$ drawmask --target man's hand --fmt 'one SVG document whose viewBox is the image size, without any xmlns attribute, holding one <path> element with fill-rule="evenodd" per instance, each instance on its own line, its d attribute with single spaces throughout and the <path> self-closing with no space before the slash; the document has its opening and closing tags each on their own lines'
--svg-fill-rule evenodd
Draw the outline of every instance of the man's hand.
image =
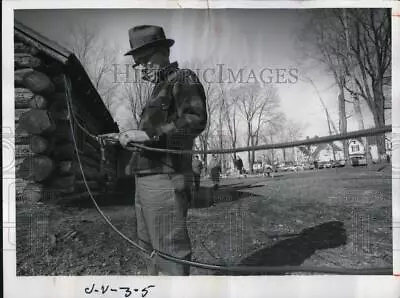
<svg viewBox="0 0 400 298">
<path fill-rule="evenodd" d="M 118 143 L 119 141 L 119 135 L 121 134 L 117 133 L 111 133 L 107 134 L 104 134 L 97 136 L 106 142 L 107 143 Z"/>
<path fill-rule="evenodd" d="M 147 134 L 147 133 L 141 130 L 129 130 L 119 134 L 119 141 L 122 146 L 125 147 L 127 146 L 129 142 L 134 142 L 141 143 L 150 140 L 150 139 Z"/>
</svg>

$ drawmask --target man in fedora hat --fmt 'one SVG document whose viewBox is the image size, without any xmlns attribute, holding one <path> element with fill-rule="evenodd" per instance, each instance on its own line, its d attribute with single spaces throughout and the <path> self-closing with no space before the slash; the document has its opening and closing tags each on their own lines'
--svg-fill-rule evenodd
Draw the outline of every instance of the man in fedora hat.
<svg viewBox="0 0 400 298">
<path fill-rule="evenodd" d="M 174 44 L 174 40 L 166 38 L 163 28 L 157 26 L 144 25 L 134 27 L 129 30 L 129 40 L 131 49 L 125 54 L 133 57 L 134 67 L 141 66 L 144 79 L 154 83 L 154 88 L 143 109 L 138 129 L 124 132 L 119 134 L 118 139 L 122 146 L 126 147 L 131 142 L 141 143 L 156 148 L 182 150 L 192 150 L 194 140 L 205 128 L 207 121 L 206 98 L 204 89 L 193 71 L 186 69 L 179 69 L 177 62 L 171 63 L 169 59 L 170 47 Z M 137 220 L 137 230 L 140 243 L 151 251 L 154 249 L 178 258 L 189 260 L 191 256 L 191 246 L 186 224 L 186 218 L 193 180 L 192 171 L 192 154 L 175 154 L 143 150 L 139 152 L 134 152 L 131 161 L 132 169 L 136 176 L 135 205 Z M 189 275 L 189 266 L 179 264 L 156 257 L 155 263 L 150 265 L 150 274 L 171 275 Z"/>
</svg>

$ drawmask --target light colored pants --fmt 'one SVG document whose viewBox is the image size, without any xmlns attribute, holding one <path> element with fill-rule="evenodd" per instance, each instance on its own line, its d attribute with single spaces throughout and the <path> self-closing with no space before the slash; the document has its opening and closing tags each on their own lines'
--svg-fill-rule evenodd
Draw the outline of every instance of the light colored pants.
<svg viewBox="0 0 400 298">
<path fill-rule="evenodd" d="M 159 174 L 142 176 L 136 175 L 135 205 L 137 220 L 137 230 L 140 244 L 151 250 L 155 249 L 178 258 L 190 260 L 191 254 L 191 246 L 186 224 L 187 213 L 190 196 L 191 185 L 193 180 L 191 172 L 186 175 L 182 174 Z M 189 275 L 190 267 L 186 265 L 182 265 L 154 256 L 154 262 L 148 265 L 149 274 L 154 275 Z"/>
</svg>

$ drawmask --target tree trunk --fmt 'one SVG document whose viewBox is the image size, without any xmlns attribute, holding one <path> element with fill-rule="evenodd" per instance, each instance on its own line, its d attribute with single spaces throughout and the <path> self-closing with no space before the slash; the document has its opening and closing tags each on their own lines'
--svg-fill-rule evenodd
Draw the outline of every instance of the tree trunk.
<svg viewBox="0 0 400 298">
<path fill-rule="evenodd" d="M 338 97 L 339 107 L 339 130 L 341 134 L 347 133 L 347 127 L 346 110 L 345 103 L 344 88 L 343 86 L 339 81 L 338 85 L 340 92 Z M 348 140 L 343 140 L 342 142 L 345 161 L 347 166 L 350 164 Z"/>
<path fill-rule="evenodd" d="M 208 155 L 205 153 L 203 155 L 203 159 L 205 171 L 206 174 L 208 171 L 208 157 L 207 159 Z M 203 145 L 203 150 L 206 151 L 208 148 L 207 144 L 205 142 Z"/>
<path fill-rule="evenodd" d="M 250 168 L 252 169 L 252 173 L 254 172 L 253 168 L 255 160 L 255 150 L 251 150 L 251 164 Z M 251 141 L 251 146 L 254 146 L 255 145 L 254 136 Z"/>
<path fill-rule="evenodd" d="M 249 167 L 248 171 L 252 172 L 251 161 L 251 152 L 249 149 L 247 152 L 248 157 L 248 161 Z M 251 146 L 250 145 L 250 134 L 247 138 L 247 147 Z"/>
<path fill-rule="evenodd" d="M 360 130 L 364 130 L 365 129 L 362 112 L 361 109 L 360 101 L 357 95 L 354 95 L 353 98 L 354 111 L 358 125 L 358 129 Z M 372 163 L 372 157 L 370 151 L 368 139 L 367 137 L 362 137 L 362 141 L 365 149 L 365 155 L 367 163 L 367 165 L 371 165 Z"/>
<path fill-rule="evenodd" d="M 372 87 L 374 99 L 374 106 L 373 113 L 375 125 L 378 128 L 385 126 L 385 122 L 384 105 L 385 100 L 383 92 L 383 88 L 381 80 L 379 80 L 371 85 Z M 378 157 L 380 162 L 386 154 L 385 139 L 385 135 L 376 135 L 376 140 L 378 152 Z"/>
</svg>

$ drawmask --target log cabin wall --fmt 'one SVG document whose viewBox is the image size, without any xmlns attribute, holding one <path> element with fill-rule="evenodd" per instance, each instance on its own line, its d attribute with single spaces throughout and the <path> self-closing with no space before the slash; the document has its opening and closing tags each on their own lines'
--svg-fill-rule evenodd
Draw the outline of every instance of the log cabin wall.
<svg viewBox="0 0 400 298">
<path fill-rule="evenodd" d="M 89 187 L 95 194 L 114 193 L 117 180 L 117 167 L 116 148 L 107 147 L 103 156 L 99 143 L 87 134 L 76 124 L 76 120 L 90 132 L 95 135 L 118 131 L 117 127 L 90 81 L 82 66 L 73 54 L 53 43 L 20 23 L 16 23 L 14 32 L 15 68 L 15 108 L 16 188 L 17 199 L 32 201 L 43 201 L 73 197 L 87 196 L 88 194 L 76 153 L 80 155 L 81 164 Z M 68 87 L 71 95 L 70 99 L 74 116 L 69 113 L 66 91 Z M 71 82 L 66 87 L 64 77 Z M 78 147 L 78 153 L 75 149 L 74 139 Z M 73 127 L 74 134 L 72 134 L 71 123 Z"/>
</svg>

